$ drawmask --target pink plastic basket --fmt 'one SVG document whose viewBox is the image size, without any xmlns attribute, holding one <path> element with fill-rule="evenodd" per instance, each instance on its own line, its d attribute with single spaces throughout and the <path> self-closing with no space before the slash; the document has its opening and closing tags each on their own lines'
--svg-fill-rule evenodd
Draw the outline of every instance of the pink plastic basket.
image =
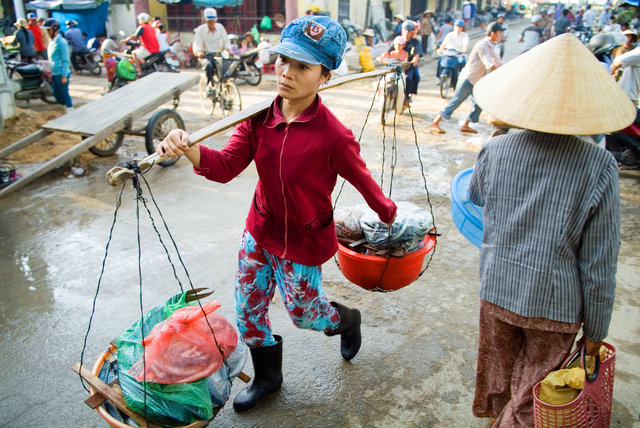
<svg viewBox="0 0 640 428">
<path fill-rule="evenodd" d="M 615 358 L 616 351 L 614 346 L 604 342 L 607 352 L 605 361 L 601 362 L 597 378 L 592 382 L 585 382 L 585 387 L 576 399 L 566 405 L 552 405 L 544 403 L 538 399 L 540 387 L 540 381 L 536 384 L 533 390 L 534 408 L 534 428 L 541 428 L 561 427 L 572 428 L 585 427 L 594 428 L 609 427 L 610 423 L 613 389 Z M 562 366 L 563 369 L 568 363 L 582 348 L 577 348 Z M 581 357 L 581 366 L 583 360 Z"/>
</svg>

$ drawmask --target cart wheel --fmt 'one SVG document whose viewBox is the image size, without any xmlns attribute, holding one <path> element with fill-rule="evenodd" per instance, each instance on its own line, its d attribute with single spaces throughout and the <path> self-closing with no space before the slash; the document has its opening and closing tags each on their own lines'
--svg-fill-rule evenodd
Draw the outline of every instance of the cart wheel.
<svg viewBox="0 0 640 428">
<path fill-rule="evenodd" d="M 115 134 L 99 142 L 95 145 L 89 148 L 92 153 L 98 156 L 109 156 L 115 153 L 122 144 L 124 140 L 124 134 Z"/>
<path fill-rule="evenodd" d="M 232 82 L 228 82 L 223 85 L 221 97 L 221 105 L 223 112 L 223 117 L 227 117 L 232 115 L 242 110 L 241 98 L 240 93 L 236 85 Z"/>
<path fill-rule="evenodd" d="M 208 85 L 206 75 L 202 75 L 199 84 L 199 90 L 201 105 L 204 112 L 208 115 L 212 115 L 215 108 L 215 103 L 213 95 L 208 93 L 213 89 Z"/>
<path fill-rule="evenodd" d="M 185 126 L 181 117 L 174 109 L 162 109 L 153 114 L 148 123 L 145 136 L 145 144 L 148 154 L 152 154 L 156 152 L 156 147 L 167 135 L 171 130 L 179 128 L 184 130 Z M 168 158 L 168 159 L 158 163 L 165 168 L 175 163 L 180 158 Z"/>
<path fill-rule="evenodd" d="M 258 69 L 258 67 L 253 64 L 248 64 L 246 72 L 246 81 L 249 85 L 256 86 L 260 84 L 262 76 L 260 69 Z"/>
</svg>

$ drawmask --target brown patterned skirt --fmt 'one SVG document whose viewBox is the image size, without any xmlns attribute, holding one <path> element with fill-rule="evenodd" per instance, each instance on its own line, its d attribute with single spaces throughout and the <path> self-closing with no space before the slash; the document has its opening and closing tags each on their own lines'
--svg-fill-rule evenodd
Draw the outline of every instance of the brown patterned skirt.
<svg viewBox="0 0 640 428">
<path fill-rule="evenodd" d="M 495 427 L 533 427 L 533 402 L 532 393 L 533 387 L 551 371 L 558 369 L 569 353 L 582 322 L 569 323 L 550 320 L 543 318 L 529 318 L 521 316 L 481 299 L 480 304 L 479 344 L 475 395 L 473 405 L 473 414 L 477 417 L 488 417 L 495 418 Z"/>
</svg>

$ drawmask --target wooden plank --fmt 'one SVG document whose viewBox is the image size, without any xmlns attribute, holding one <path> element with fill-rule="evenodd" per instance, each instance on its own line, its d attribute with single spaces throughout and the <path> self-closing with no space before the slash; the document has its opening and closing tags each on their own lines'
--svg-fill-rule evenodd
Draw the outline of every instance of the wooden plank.
<svg viewBox="0 0 640 428">
<path fill-rule="evenodd" d="M 123 398 L 120 390 L 106 384 L 100 379 L 92 373 L 86 367 L 81 367 L 79 363 L 72 365 L 72 369 L 84 379 L 95 389 L 101 394 L 105 396 L 112 404 L 135 421 L 142 427 L 157 428 L 161 428 L 161 426 L 153 423 L 147 423 L 144 417 L 130 409 L 126 404 Z"/>
<path fill-rule="evenodd" d="M 84 135 L 94 135 L 104 128 L 111 127 L 115 124 L 125 122 L 129 119 L 134 119 L 154 109 L 170 100 L 178 93 L 189 88 L 198 82 L 201 77 L 197 75 L 162 72 L 155 72 L 103 96 L 43 125 L 44 130 L 66 132 Z"/>
<path fill-rule="evenodd" d="M 20 149 L 27 146 L 44 137 L 50 133 L 50 131 L 41 129 L 26 137 L 6 147 L 0 151 L 0 160 Z"/>
<path fill-rule="evenodd" d="M 10 193 L 23 187 L 32 181 L 50 171 L 62 165 L 67 161 L 72 159 L 90 147 L 91 147 L 109 135 L 109 131 L 103 131 L 99 134 L 85 139 L 81 141 L 81 142 L 47 162 L 41 167 L 4 188 L 0 192 L 0 198 Z"/>
<path fill-rule="evenodd" d="M 260 114 L 269 108 L 274 99 L 269 99 L 253 105 L 231 116 L 224 118 L 190 134 L 190 138 L 189 145 L 192 146 L 200 142 L 209 137 Z M 332 79 L 325 85 L 319 88 L 319 91 L 330 89 L 345 84 L 360 80 L 373 78 L 392 73 L 396 71 L 395 67 L 390 67 L 353 75 L 349 75 L 336 79 Z M 114 167 L 108 171 L 106 177 L 109 184 L 113 186 L 118 186 L 133 176 L 134 172 L 122 167 Z M 150 168 L 152 165 L 166 159 L 154 153 L 140 161 L 138 165 L 143 172 Z"/>
</svg>

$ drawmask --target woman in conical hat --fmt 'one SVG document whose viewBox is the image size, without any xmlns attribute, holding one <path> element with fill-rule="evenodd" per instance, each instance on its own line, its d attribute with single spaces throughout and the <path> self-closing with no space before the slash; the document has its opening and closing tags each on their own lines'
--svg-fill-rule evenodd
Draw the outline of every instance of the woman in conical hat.
<svg viewBox="0 0 640 428">
<path fill-rule="evenodd" d="M 495 418 L 496 427 L 533 426 L 532 390 L 535 384 L 560 365 L 569 352 L 578 331 L 582 328 L 587 354 L 596 355 L 608 332 L 615 291 L 615 277 L 620 238 L 620 210 L 617 163 L 610 153 L 575 136 L 612 132 L 627 126 L 635 119 L 635 109 L 631 101 L 582 43 L 570 33 L 552 39 L 530 50 L 481 79 L 474 87 L 474 97 L 479 105 L 498 120 L 524 130 L 490 139 L 480 151 L 469 188 L 470 200 L 484 207 L 483 240 L 480 259 L 480 327 L 474 416 Z"/>
</svg>

